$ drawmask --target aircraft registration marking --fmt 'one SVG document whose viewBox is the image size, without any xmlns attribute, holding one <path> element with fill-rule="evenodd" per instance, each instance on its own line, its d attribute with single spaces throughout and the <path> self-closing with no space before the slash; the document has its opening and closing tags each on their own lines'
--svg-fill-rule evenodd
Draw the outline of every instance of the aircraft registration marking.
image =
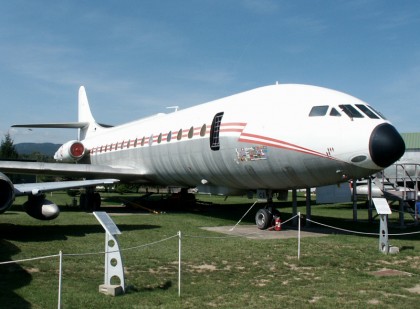
<svg viewBox="0 0 420 309">
<path fill-rule="evenodd" d="M 236 148 L 236 153 L 238 162 L 254 161 L 263 160 L 267 160 L 268 158 L 268 150 L 267 146 L 251 146 L 253 147 Z"/>
</svg>

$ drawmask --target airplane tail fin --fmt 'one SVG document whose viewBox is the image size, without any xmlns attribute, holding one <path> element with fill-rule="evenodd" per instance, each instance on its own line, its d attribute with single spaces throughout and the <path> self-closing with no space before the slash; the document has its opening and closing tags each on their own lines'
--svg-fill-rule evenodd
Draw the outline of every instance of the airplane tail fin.
<svg viewBox="0 0 420 309">
<path fill-rule="evenodd" d="M 50 123 L 26 124 L 20 124 L 12 125 L 12 127 L 39 128 L 74 128 L 79 129 L 79 141 L 84 139 L 88 136 L 100 131 L 106 128 L 112 127 L 111 125 L 101 124 L 97 123 L 94 118 L 91 112 L 86 93 L 84 86 L 79 87 L 78 106 L 78 122 Z"/>
<path fill-rule="evenodd" d="M 91 112 L 91 110 L 88 101 L 85 88 L 86 87 L 82 86 L 79 88 L 78 99 L 78 122 L 84 122 L 91 123 L 96 122 Z"/>
<path fill-rule="evenodd" d="M 85 88 L 84 86 L 79 87 L 78 102 L 78 123 L 83 123 L 86 125 L 79 129 L 79 140 L 83 140 L 90 135 L 103 129 L 110 126 L 97 123 L 92 114 L 89 104 Z"/>
</svg>

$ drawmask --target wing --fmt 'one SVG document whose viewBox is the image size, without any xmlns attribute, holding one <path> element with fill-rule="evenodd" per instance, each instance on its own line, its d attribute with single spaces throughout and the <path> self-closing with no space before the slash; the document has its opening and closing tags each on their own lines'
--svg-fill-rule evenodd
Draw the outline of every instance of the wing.
<svg viewBox="0 0 420 309">
<path fill-rule="evenodd" d="M 127 167 L 114 167 L 102 165 L 81 164 L 61 163 L 26 162 L 16 161 L 0 161 L 0 169 L 3 173 L 22 174 L 53 175 L 73 177 L 79 177 L 95 179 L 115 178 L 124 181 L 142 183 L 148 182 L 147 176 L 140 170 Z"/>
<path fill-rule="evenodd" d="M 18 184 L 14 184 L 15 196 L 30 195 L 36 195 L 48 192 L 66 189 L 85 187 L 114 184 L 120 181 L 117 179 L 100 179 L 96 180 L 90 180 L 72 181 L 52 182 L 36 183 Z"/>
<path fill-rule="evenodd" d="M 117 183 L 120 180 L 114 179 L 105 179 L 91 180 L 73 181 L 55 182 L 37 183 L 17 184 L 13 184 L 7 176 L 1 173 L 0 174 L 0 214 L 3 213 L 11 207 L 15 199 L 15 196 L 28 195 L 28 200 L 23 206 L 24 210 L 31 216 L 37 219 L 44 220 L 50 220 L 56 218 L 59 214 L 59 209 L 57 205 L 45 199 L 45 197 L 43 193 L 57 190 L 74 188 L 79 187 L 87 187 Z"/>
</svg>

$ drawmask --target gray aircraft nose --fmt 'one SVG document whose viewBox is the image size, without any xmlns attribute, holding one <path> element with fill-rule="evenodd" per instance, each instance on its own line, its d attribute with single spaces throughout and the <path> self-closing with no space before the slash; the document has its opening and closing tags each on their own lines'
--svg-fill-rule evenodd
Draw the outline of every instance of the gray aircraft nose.
<svg viewBox="0 0 420 309">
<path fill-rule="evenodd" d="M 387 123 L 376 126 L 371 135 L 369 147 L 371 157 L 374 163 L 379 166 L 384 168 L 389 166 L 399 159 L 403 155 L 405 151 L 405 144 L 402 138 L 398 132 L 395 127 Z"/>
</svg>

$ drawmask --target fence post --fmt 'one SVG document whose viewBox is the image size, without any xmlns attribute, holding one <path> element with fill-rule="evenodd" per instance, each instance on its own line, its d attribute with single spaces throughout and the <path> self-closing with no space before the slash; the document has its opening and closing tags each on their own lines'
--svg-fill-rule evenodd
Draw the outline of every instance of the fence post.
<svg viewBox="0 0 420 309">
<path fill-rule="evenodd" d="M 179 238 L 178 247 L 178 256 L 179 260 L 178 267 L 178 295 L 180 298 L 181 294 L 181 231 L 179 231 L 178 234 Z"/>
<path fill-rule="evenodd" d="M 59 251 L 59 278 L 58 295 L 58 309 L 61 309 L 61 298 L 62 280 L 62 262 L 63 256 L 62 251 Z"/>
<path fill-rule="evenodd" d="M 300 260 L 300 242 L 301 234 L 300 236 L 301 232 L 300 234 L 301 226 L 301 222 L 300 218 L 301 220 L 300 212 L 298 212 L 298 260 Z"/>
</svg>

